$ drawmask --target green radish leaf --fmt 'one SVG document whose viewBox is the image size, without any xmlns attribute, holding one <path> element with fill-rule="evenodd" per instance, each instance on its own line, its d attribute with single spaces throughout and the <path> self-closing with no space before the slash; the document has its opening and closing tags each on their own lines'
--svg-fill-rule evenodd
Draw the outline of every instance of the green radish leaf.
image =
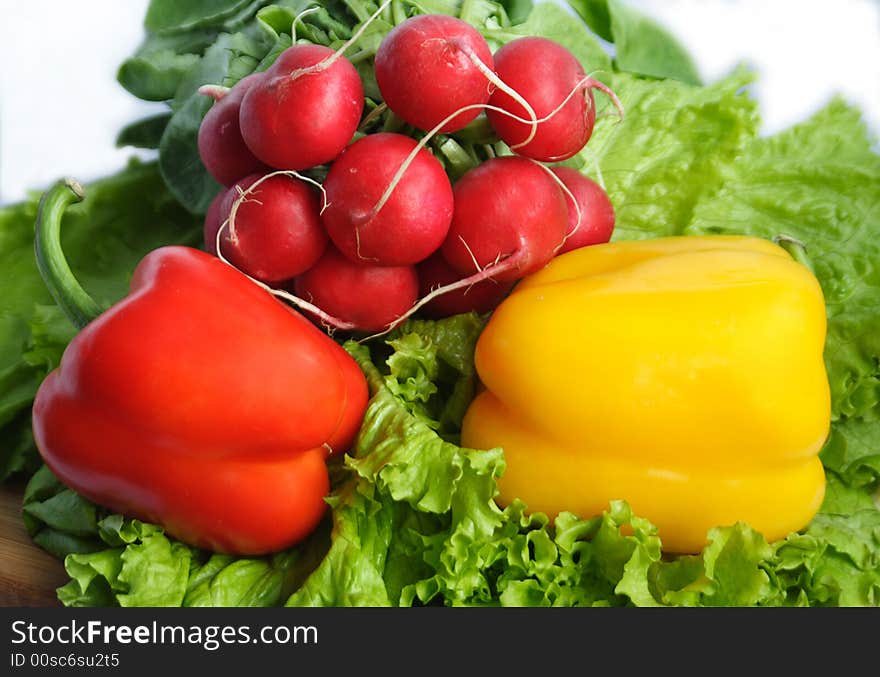
<svg viewBox="0 0 880 677">
<path fill-rule="evenodd" d="M 621 0 L 608 0 L 609 11 L 611 19 L 611 31 L 615 48 L 615 65 L 621 70 L 657 78 L 670 78 L 694 85 L 702 84 L 699 73 L 689 54 L 677 39 L 655 21 L 630 8 Z"/>
<path fill-rule="evenodd" d="M 608 0 L 567 0 L 568 3 L 594 33 L 604 40 L 610 42 L 614 42 L 614 37 L 611 27 L 611 17 Z"/>
<path fill-rule="evenodd" d="M 171 113 L 164 113 L 133 122 L 122 129 L 116 137 L 116 147 L 123 147 L 128 146 L 145 149 L 158 149 L 162 135 L 171 117 Z"/>
<path fill-rule="evenodd" d="M 700 77 L 697 68 L 687 51 L 671 33 L 655 21 L 627 5 L 624 0 L 567 0 L 568 4 L 599 37 L 614 44 L 615 64 L 618 70 L 656 78 L 671 78 L 690 84 L 700 84 Z"/>
<path fill-rule="evenodd" d="M 524 22 L 532 11 L 534 6 L 533 0 L 499 0 L 499 4 L 504 8 L 511 24 L 515 25 Z"/>
<path fill-rule="evenodd" d="M 250 0 L 190 0 L 183 2 L 176 0 L 151 0 L 145 19 L 145 27 L 150 31 L 160 33 L 178 33 L 208 26 L 222 25 L 225 21 L 250 7 L 267 3 Z"/>
<path fill-rule="evenodd" d="M 199 156 L 197 142 L 199 125 L 212 104 L 211 98 L 193 95 L 176 111 L 163 132 L 159 147 L 161 172 L 166 183 L 180 202 L 194 214 L 205 214 L 211 202 L 222 187 L 206 170 Z"/>
<path fill-rule="evenodd" d="M 159 166 L 167 186 L 179 201 L 193 214 L 204 214 L 221 186 L 206 170 L 199 155 L 197 142 L 199 125 L 213 103 L 211 98 L 198 93 L 198 88 L 205 84 L 218 84 L 230 86 L 246 75 L 254 71 L 271 47 L 267 42 L 254 39 L 243 33 L 223 35 L 203 56 L 197 69 L 189 74 L 179 85 L 177 98 L 180 102 L 162 135 L 159 146 Z"/>
<path fill-rule="evenodd" d="M 171 50 L 164 50 L 130 58 L 123 63 L 118 72 L 117 79 L 124 88 L 139 98 L 150 101 L 161 101 L 173 99 L 182 79 L 200 60 L 200 55 L 187 53 L 181 54 Z"/>
</svg>

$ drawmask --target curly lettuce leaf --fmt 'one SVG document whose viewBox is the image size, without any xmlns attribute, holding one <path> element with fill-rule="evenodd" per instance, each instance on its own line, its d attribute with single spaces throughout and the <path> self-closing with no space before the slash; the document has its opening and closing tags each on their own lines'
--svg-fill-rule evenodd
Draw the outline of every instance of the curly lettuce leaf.
<svg viewBox="0 0 880 677">
<path fill-rule="evenodd" d="M 829 438 L 821 454 L 821 459 L 826 469 L 835 471 L 848 486 L 856 488 L 868 488 L 877 483 L 880 476 L 880 420 L 849 420 L 839 421 L 833 425 Z"/>
<path fill-rule="evenodd" d="M 777 545 L 773 573 L 778 585 L 790 599 L 801 605 L 826 606 L 880 606 L 880 511 L 871 506 L 846 515 L 819 513 L 804 534 L 793 535 Z"/>
<path fill-rule="evenodd" d="M 71 581 L 58 589 L 58 599 L 67 606 L 213 606 L 277 606 L 299 587 L 327 550 L 327 529 L 322 527 L 298 548 L 263 557 L 238 557 L 205 552 L 182 543 L 166 535 L 161 527 L 125 517 L 96 506 L 64 486 L 44 465 L 31 479 L 26 488 L 23 510 L 26 526 L 37 544 L 62 560 Z"/>
<path fill-rule="evenodd" d="M 737 71 L 727 78 L 705 87 L 694 87 L 674 80 L 652 81 L 617 72 L 610 83 L 625 108 L 624 120 L 609 118 L 598 121 L 593 136 L 582 152 L 565 163 L 597 179 L 605 188 L 616 211 L 615 240 L 644 238 L 678 234 L 689 221 L 698 204 L 720 188 L 727 170 L 758 132 L 757 104 L 743 91 L 754 77 L 746 71 Z"/>
<path fill-rule="evenodd" d="M 191 548 L 167 538 L 158 526 L 131 521 L 123 524 L 131 533 L 121 546 L 84 554 L 72 553 L 65 558 L 65 568 L 72 579 L 58 590 L 59 600 L 67 606 L 181 606 L 186 588 L 192 554 Z"/>
<path fill-rule="evenodd" d="M 825 470 L 826 480 L 826 489 L 824 499 L 819 512 L 830 514 L 852 514 L 864 509 L 876 508 L 880 510 L 880 485 L 872 495 L 871 486 L 854 486 L 845 482 L 838 474 L 826 466 Z"/>
<path fill-rule="evenodd" d="M 754 139 L 737 162 L 725 167 L 724 184 L 710 198 L 701 202 L 681 232 L 685 234 L 714 233 L 740 233 L 767 238 L 786 235 L 802 242 L 825 294 L 828 316 L 826 359 L 831 388 L 834 418 L 880 418 L 880 274 L 880 240 L 871 234 L 880 232 L 880 157 L 871 150 L 872 142 L 857 110 L 836 99 L 807 121 L 769 139 Z"/>
<path fill-rule="evenodd" d="M 408 322 L 390 336 L 386 343 L 394 350 L 386 361 L 389 373 L 385 378 L 385 386 L 405 404 L 411 413 L 418 415 L 445 439 L 456 442 L 460 432 L 461 422 L 467 407 L 474 394 L 477 374 L 472 360 L 477 339 L 486 320 L 470 312 L 442 322 L 415 319 Z"/>
<path fill-rule="evenodd" d="M 345 460 L 353 478 L 332 498 L 334 522 L 329 553 L 303 587 L 288 600 L 288 605 L 365 603 L 369 605 L 396 604 L 416 595 L 411 588 L 420 580 L 414 576 L 431 572 L 431 562 L 425 561 L 425 548 L 433 549 L 435 566 L 443 559 L 442 551 L 451 545 L 436 537 L 450 529 L 461 536 L 478 534 L 481 539 L 489 538 L 499 524 L 501 512 L 492 500 L 497 490 L 494 481 L 503 467 L 500 451 L 480 452 L 464 449 L 442 439 L 422 412 L 423 394 L 434 388 L 399 388 L 401 376 L 412 371 L 411 366 L 401 372 L 400 362 L 421 363 L 421 374 L 441 372 L 438 355 L 448 351 L 439 349 L 432 336 L 456 336 L 453 355 L 461 351 L 460 332 L 472 332 L 476 317 L 465 315 L 440 323 L 448 327 L 438 330 L 433 323 L 412 323 L 387 343 L 404 348 L 402 359 L 395 350 L 386 360 L 386 373 L 373 363 L 369 348 L 352 343 L 346 345 L 367 376 L 372 395 L 352 456 Z M 477 589 L 488 591 L 481 573 L 474 566 L 459 566 L 446 573 L 471 595 Z M 471 342 L 466 377 L 471 377 L 473 341 Z M 412 328 L 432 329 L 422 334 Z M 439 592 L 440 585 L 434 587 L 432 597 Z"/>
<path fill-rule="evenodd" d="M 646 520 L 636 517 L 626 502 L 614 501 L 602 515 L 585 520 L 570 513 L 560 513 L 552 526 L 546 515 L 539 513 L 527 514 L 525 505 L 517 500 L 504 511 L 508 520 L 496 539 L 497 556 L 493 558 L 503 569 L 497 580 L 500 603 L 505 606 L 619 606 L 627 604 L 657 606 L 646 585 L 646 573 L 651 564 L 660 558 L 661 546 L 655 527 Z"/>
<path fill-rule="evenodd" d="M 286 606 L 389 606 L 391 602 L 385 580 L 385 569 L 389 547 L 396 522 L 393 505 L 374 500 L 371 489 L 358 483 L 348 483 L 332 498 L 333 514 L 333 525 L 329 550 L 311 575 L 304 581 L 303 585 L 286 600 Z"/>
</svg>

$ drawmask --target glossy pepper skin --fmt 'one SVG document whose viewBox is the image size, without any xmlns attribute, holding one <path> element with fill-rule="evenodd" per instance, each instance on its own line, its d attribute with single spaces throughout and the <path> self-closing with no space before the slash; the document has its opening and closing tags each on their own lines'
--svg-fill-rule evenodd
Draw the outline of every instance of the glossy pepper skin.
<svg viewBox="0 0 880 677">
<path fill-rule="evenodd" d="M 282 550 L 308 535 L 324 515 L 329 484 L 326 460 L 329 454 L 346 450 L 353 440 L 367 404 L 366 379 L 352 358 L 314 325 L 218 258 L 189 247 L 164 247 L 147 254 L 134 272 L 129 295 L 87 323 L 64 351 L 60 366 L 41 383 L 32 412 L 36 443 L 45 462 L 61 481 L 96 503 L 140 519 L 161 524 L 167 532 L 188 543 L 215 551 L 252 555 Z M 58 286 L 51 270 L 43 272 L 60 303 L 71 315 L 70 279 Z M 64 186 L 43 208 L 41 218 L 74 199 Z M 53 238 L 41 235 L 38 221 L 38 258 L 52 260 Z M 80 320 L 96 313 L 93 307 Z"/>
<path fill-rule="evenodd" d="M 477 343 L 476 368 L 486 389 L 472 403 L 463 422 L 462 444 L 476 448 L 503 447 L 508 467 L 499 483 L 501 504 L 519 496 L 531 509 L 554 516 L 562 510 L 588 517 L 607 509 L 610 499 L 626 499 L 637 513 L 657 524 L 666 551 L 699 552 L 711 527 L 746 521 L 772 541 L 805 526 L 818 510 L 824 495 L 824 472 L 818 456 L 830 426 L 830 394 L 823 359 L 826 319 L 823 295 L 815 276 L 778 245 L 757 238 L 704 236 L 601 244 L 564 254 L 522 282 L 496 310 Z"/>
</svg>

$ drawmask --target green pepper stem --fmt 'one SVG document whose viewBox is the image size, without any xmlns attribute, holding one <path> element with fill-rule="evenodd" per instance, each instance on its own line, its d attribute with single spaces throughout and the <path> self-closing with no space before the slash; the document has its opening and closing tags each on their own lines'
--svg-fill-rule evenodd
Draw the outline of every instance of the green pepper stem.
<svg viewBox="0 0 880 677">
<path fill-rule="evenodd" d="M 62 249 L 60 234 L 62 217 L 66 208 L 73 203 L 81 201 L 84 197 L 83 187 L 76 180 L 69 178 L 64 178 L 43 194 L 39 206 L 35 226 L 35 252 L 37 265 L 42 278 L 51 294 L 64 313 L 77 328 L 82 328 L 101 313 L 103 309 L 82 287 L 73 274 Z"/>
<path fill-rule="evenodd" d="M 811 261 L 807 253 L 807 247 L 805 243 L 798 239 L 784 234 L 780 234 L 772 238 L 773 242 L 783 248 L 794 260 L 808 268 L 811 272 L 815 272 Z"/>
</svg>

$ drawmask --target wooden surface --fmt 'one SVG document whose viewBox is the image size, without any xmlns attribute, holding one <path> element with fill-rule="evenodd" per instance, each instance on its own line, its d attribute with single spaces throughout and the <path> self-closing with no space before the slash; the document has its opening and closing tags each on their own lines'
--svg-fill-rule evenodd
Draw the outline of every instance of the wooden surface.
<svg viewBox="0 0 880 677">
<path fill-rule="evenodd" d="M 0 486 L 0 606 L 36 607 L 59 606 L 55 589 L 68 581 L 61 563 L 34 544 L 25 530 L 21 517 L 21 502 L 23 486 Z"/>
</svg>

